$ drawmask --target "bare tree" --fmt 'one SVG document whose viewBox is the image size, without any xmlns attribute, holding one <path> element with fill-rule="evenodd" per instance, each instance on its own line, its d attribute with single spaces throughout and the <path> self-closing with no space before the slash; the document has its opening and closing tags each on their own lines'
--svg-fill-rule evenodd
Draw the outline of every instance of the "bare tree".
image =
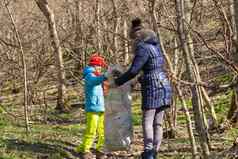
<svg viewBox="0 0 238 159">
<path fill-rule="evenodd" d="M 78 60 L 80 60 L 77 64 L 78 67 L 75 68 L 79 69 L 82 69 L 83 67 L 84 62 L 84 58 L 85 56 L 82 48 L 83 46 L 83 36 L 81 20 L 80 15 L 82 8 L 82 2 L 79 1 L 81 0 L 75 0 L 75 10 L 76 8 L 74 20 L 75 21 L 74 26 L 75 24 L 75 46 L 74 50 L 77 56 L 81 58 Z"/>
<path fill-rule="evenodd" d="M 123 40 L 124 44 L 124 65 L 127 65 L 129 62 L 129 44 L 128 40 L 125 40 L 128 39 L 128 28 L 127 19 L 124 19 L 123 26 L 123 31 L 125 39 L 124 42 Z"/>
<path fill-rule="evenodd" d="M 116 53 L 118 50 L 118 36 L 117 38 L 119 23 L 119 19 L 120 21 L 119 17 L 120 18 L 117 11 L 117 5 L 116 0 L 111 0 L 111 1 L 113 8 L 113 15 L 114 23 L 113 30 L 115 34 L 113 34 L 113 45 L 112 50 L 113 48 L 113 53 Z"/>
<path fill-rule="evenodd" d="M 25 122 L 26 132 L 28 135 L 29 131 L 29 125 L 28 108 L 28 93 L 27 89 L 28 91 L 27 80 L 27 68 L 26 64 L 25 55 L 22 44 L 20 36 L 12 14 L 11 11 L 8 6 L 9 4 L 10 3 L 5 0 L 4 0 L 4 4 L 7 10 L 8 14 L 10 18 L 15 31 L 17 40 L 20 47 L 21 58 L 21 62 L 23 67 L 23 72 L 24 76 L 23 74 L 24 80 L 23 78 L 24 92 L 24 112 Z"/>
<path fill-rule="evenodd" d="M 102 46 L 101 39 L 101 32 L 100 23 L 101 25 L 100 21 L 101 17 L 100 19 L 101 7 L 101 0 L 96 0 L 95 9 L 95 17 L 96 33 L 96 40 L 97 40 L 96 42 L 97 50 L 101 50 Z"/>
<path fill-rule="evenodd" d="M 191 86 L 192 96 L 192 101 L 195 119 L 196 130 L 198 131 L 199 135 L 200 143 L 203 153 L 203 158 L 208 159 L 210 154 L 209 147 L 208 134 L 206 126 L 204 121 L 203 108 L 203 104 L 201 92 L 201 87 L 196 85 L 192 85 L 194 86 Z M 188 76 L 191 82 L 198 83 L 199 81 L 197 80 L 199 80 L 196 75 L 197 72 L 194 70 L 195 68 L 192 61 L 192 58 L 194 58 L 191 54 L 189 50 L 189 46 L 187 45 L 189 40 L 187 34 L 186 35 L 185 23 L 186 17 L 185 19 L 184 1 L 182 0 L 176 0 L 175 2 L 176 6 L 177 20 L 178 30 L 180 42 L 184 56 L 185 58 Z"/>
<path fill-rule="evenodd" d="M 129 29 L 128 25 L 127 20 L 128 22 L 128 14 L 127 14 L 129 10 L 127 1 L 126 0 L 123 4 L 124 15 L 122 17 L 123 21 L 122 19 L 123 25 L 123 38 L 124 36 L 123 42 L 124 58 L 124 65 L 127 65 L 129 62 L 129 44 L 128 27 Z"/>
<path fill-rule="evenodd" d="M 231 4 L 230 10 L 232 19 L 233 35 L 234 48 L 232 53 L 235 65 L 238 66 L 238 32 L 238 1 L 234 0 L 230 0 Z M 231 102 L 230 110 L 229 110 L 227 118 L 233 123 L 237 123 L 238 121 L 238 86 L 236 86 L 233 90 L 233 92 Z"/>
<path fill-rule="evenodd" d="M 130 42 L 128 36 L 129 21 L 136 16 L 141 17 L 145 23 L 145 27 L 150 26 L 158 35 L 163 53 L 168 65 L 166 67 L 173 86 L 174 100 L 168 113 L 171 117 L 169 121 L 169 127 L 172 131 L 171 136 L 181 133 L 181 127 L 185 128 L 184 121 L 177 117 L 185 116 L 187 130 L 185 135 L 190 139 L 191 152 L 194 158 L 201 157 L 198 148 L 201 148 L 204 156 L 208 156 L 209 139 L 206 116 L 212 119 L 214 126 L 217 121 L 215 112 L 212 106 L 224 99 L 212 100 L 214 95 L 222 90 L 226 91 L 234 86 L 231 107 L 227 117 L 237 125 L 237 86 L 235 86 L 236 79 L 225 87 L 220 85 L 230 82 L 230 77 L 237 75 L 237 24 L 237 1 L 229 0 L 230 6 L 227 1 L 217 0 L 177 0 L 177 2 L 182 3 L 180 16 L 176 17 L 175 1 L 143 0 L 136 1 L 128 0 L 123 1 L 113 0 L 108 1 L 104 0 L 59 0 L 55 1 L 51 0 L 20 1 L 12 0 L 1 0 L 5 2 L 10 1 L 9 9 L 15 22 L 15 29 L 8 14 L 6 9 L 0 9 L 0 66 L 0 73 L 1 95 L 5 96 L 10 92 L 14 93 L 16 100 L 4 97 L 16 106 L 21 105 L 24 101 L 26 121 L 28 115 L 30 120 L 40 116 L 46 121 L 48 117 L 48 112 L 56 101 L 58 109 L 66 109 L 64 89 L 67 83 L 70 102 L 84 102 L 82 82 L 82 70 L 92 52 L 96 49 L 107 58 L 109 64 L 117 62 L 127 67 L 130 63 Z M 44 115 L 35 113 L 38 108 L 43 110 Z M 200 147 L 196 138 L 194 131 L 198 132 L 198 136 L 200 140 Z M 195 112 L 194 119 L 190 110 L 192 105 Z M 214 84 L 214 79 L 220 88 L 209 86 Z M 13 116 L 20 119 L 14 108 Z M 223 82 L 219 81 L 221 76 L 227 77 Z M 229 7 L 233 11 L 230 18 L 228 11 Z M 22 59 L 22 51 L 24 53 L 25 69 Z M 19 38 L 17 39 L 15 30 L 18 32 Z M 24 98 L 20 91 L 24 89 Z M 179 21 L 179 29 L 175 20 Z M 66 76 L 68 81 L 64 84 Z M 195 119 L 195 131 L 193 123 Z M 212 137 L 211 143 L 215 142 Z M 219 111 L 219 122 L 221 116 Z M 64 63 L 61 57 L 64 56 Z M 189 102 L 192 97 L 192 104 Z M 22 46 L 20 47 L 19 39 Z M 26 78 L 24 69 L 27 74 Z"/>
<path fill-rule="evenodd" d="M 178 94 L 179 100 L 181 101 L 183 109 L 184 112 L 186 117 L 187 127 L 189 135 L 189 136 L 191 143 L 193 158 L 195 159 L 199 157 L 197 148 L 195 138 L 193 133 L 192 122 L 187 106 L 180 87 L 178 84 L 179 83 L 173 83 L 174 85 L 174 87 Z M 172 76 L 176 76 L 175 70 L 172 66 L 172 63 L 169 57 L 166 52 L 165 48 L 164 47 L 163 40 L 161 36 L 160 29 L 157 25 L 158 23 L 158 19 L 156 16 L 155 8 L 156 4 L 156 0 L 152 0 L 150 1 L 150 5 L 151 11 L 150 9 L 150 14 L 152 21 L 154 31 L 157 32 L 157 33 L 160 43 L 162 51 L 163 54 L 165 58 L 168 65 L 168 68 L 171 75 L 172 73 Z M 175 54 L 179 53 L 178 52 L 177 53 L 175 49 Z"/>
<path fill-rule="evenodd" d="M 215 110 L 207 93 L 204 87 L 201 87 L 201 92 L 204 103 L 204 107 L 206 103 L 206 105 L 208 109 L 209 115 L 212 121 L 211 125 L 208 126 L 215 129 L 218 125 L 217 117 L 215 111 Z M 191 55 L 191 59 L 194 67 L 194 69 L 198 82 L 201 82 L 201 78 L 199 68 L 196 59 L 194 58 L 195 54 L 194 50 L 192 34 L 189 31 L 187 35 L 188 39 L 188 43 L 189 51 Z M 193 8 L 194 8 L 190 0 L 186 0 L 185 2 L 184 0 L 184 4 L 185 14 L 186 22 L 190 24 L 188 25 L 191 25 L 192 17 L 191 12 L 193 12 Z M 203 109 L 204 111 L 204 108 Z M 204 116 L 205 118 L 205 115 Z"/>
<path fill-rule="evenodd" d="M 60 43 L 57 32 L 56 27 L 55 19 L 54 18 L 54 14 L 49 5 L 47 0 L 35 0 L 35 1 L 39 8 L 47 19 L 48 20 L 48 24 L 50 35 L 50 36 L 52 39 L 52 45 L 54 49 L 55 53 L 56 60 L 56 64 L 58 75 L 58 91 L 57 104 L 56 109 L 63 111 L 66 109 L 64 104 L 65 86 L 65 74 L 63 62 L 63 54 L 61 48 Z"/>
</svg>

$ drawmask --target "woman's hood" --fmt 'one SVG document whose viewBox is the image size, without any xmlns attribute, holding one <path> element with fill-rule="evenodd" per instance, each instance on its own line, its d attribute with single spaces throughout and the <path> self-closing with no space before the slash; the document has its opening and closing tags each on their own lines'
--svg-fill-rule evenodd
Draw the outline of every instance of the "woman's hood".
<svg viewBox="0 0 238 159">
<path fill-rule="evenodd" d="M 136 41 L 140 42 L 142 41 L 146 43 L 154 45 L 158 44 L 158 39 L 156 33 L 154 31 L 147 29 L 140 29 L 142 30 L 137 30 L 139 31 L 135 32 L 135 37 Z"/>
</svg>

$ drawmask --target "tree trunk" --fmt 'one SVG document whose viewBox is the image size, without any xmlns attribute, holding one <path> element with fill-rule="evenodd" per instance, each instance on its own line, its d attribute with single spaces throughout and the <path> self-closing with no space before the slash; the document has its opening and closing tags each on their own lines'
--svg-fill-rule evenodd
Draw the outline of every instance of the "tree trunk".
<svg viewBox="0 0 238 159">
<path fill-rule="evenodd" d="M 212 122 L 212 123 L 208 125 L 209 129 L 217 128 L 218 124 L 217 118 L 214 106 L 212 104 L 207 92 L 204 87 L 201 87 L 202 91 L 201 89 L 202 93 L 202 96 L 204 100 L 204 104 L 205 102 L 207 109 L 208 107 L 208 114 Z"/>
<path fill-rule="evenodd" d="M 232 19 L 233 33 L 233 38 L 234 48 L 232 53 L 235 65 L 238 66 L 238 32 L 238 1 L 236 0 L 230 0 L 231 4 L 230 10 Z M 234 124 L 238 122 L 238 86 L 235 86 L 237 87 L 233 89 L 233 93 L 232 96 L 230 109 L 227 116 L 228 120 L 229 120 Z"/>
<path fill-rule="evenodd" d="M 150 20 L 151 18 L 153 30 L 156 32 L 158 37 L 159 37 L 159 29 L 157 25 L 157 20 L 156 16 L 155 9 L 156 0 L 151 0 L 149 4 Z M 171 134 L 176 134 L 175 130 L 176 132 L 176 130 L 173 124 L 173 118 L 170 114 L 172 113 L 167 113 L 166 117 L 167 117 L 168 122 L 170 131 L 171 131 Z M 164 46 L 162 50 L 165 51 Z M 170 71 L 172 71 L 172 67 L 171 66 Z M 162 43 L 161 40 L 160 43 Z M 164 53 L 165 55 L 165 52 Z"/>
<path fill-rule="evenodd" d="M 56 65 L 58 73 L 58 91 L 57 104 L 56 109 L 60 111 L 65 111 L 66 109 L 65 105 L 64 104 L 65 86 L 65 73 L 63 63 L 63 54 L 61 48 L 60 43 L 57 32 L 56 27 L 56 25 L 53 12 L 50 8 L 47 0 L 35 0 L 35 1 L 39 8 L 47 19 L 49 28 L 50 36 L 52 39 L 52 45 L 54 49 L 55 53 L 56 61 Z"/>
<path fill-rule="evenodd" d="M 95 22 L 96 26 L 96 38 L 97 42 L 96 47 L 97 45 L 97 51 L 100 51 L 102 48 L 101 42 L 101 38 L 100 23 L 100 11 L 101 9 L 100 4 L 100 0 L 96 0 L 96 14 L 95 12 L 96 24 Z"/>
<path fill-rule="evenodd" d="M 192 101 L 194 114 L 195 120 L 196 130 L 198 131 L 200 142 L 200 143 L 202 150 L 204 159 L 208 159 L 210 154 L 209 147 L 208 138 L 208 134 L 204 120 L 204 117 L 202 113 L 203 111 L 202 103 L 203 104 L 201 93 L 201 87 L 194 85 L 195 86 L 191 86 L 192 96 Z M 184 0 L 175 0 L 176 6 L 177 21 L 179 37 L 181 46 L 182 46 L 182 50 L 186 61 L 186 65 L 190 82 L 196 83 L 199 82 L 196 76 L 196 72 L 193 63 L 189 49 L 188 43 L 189 41 L 185 28 L 185 24 L 184 20 L 186 19 L 185 17 L 184 4 Z"/>
<path fill-rule="evenodd" d="M 119 17 L 117 12 L 117 8 L 115 0 L 111 0 L 113 8 L 113 16 L 114 20 L 113 31 L 114 31 L 113 38 L 113 54 L 116 55 L 117 55 L 118 45 L 118 39 L 117 37 L 118 31 Z M 115 58 L 118 60 L 118 58 L 118 57 Z M 118 64 L 119 61 L 117 61 Z"/>
<path fill-rule="evenodd" d="M 180 47 L 178 45 L 177 39 L 175 36 L 174 41 L 174 48 L 176 48 L 174 51 L 173 58 L 173 64 L 172 69 L 173 69 L 175 74 L 178 74 L 179 73 L 179 69 L 180 67 L 181 69 L 181 65 L 179 68 L 179 63 L 180 54 L 180 50 L 179 52 L 177 48 Z"/>
<path fill-rule="evenodd" d="M 28 91 L 27 87 L 28 89 L 27 82 L 27 68 L 25 58 L 25 56 L 21 40 L 18 30 L 16 26 L 15 21 L 11 12 L 6 1 L 4 1 L 5 6 L 7 10 L 9 16 L 15 31 L 17 40 L 20 47 L 21 58 L 21 62 L 23 67 L 23 75 L 24 79 L 23 77 L 24 93 L 24 111 L 25 123 L 26 133 L 28 136 L 29 130 L 30 132 L 29 125 L 28 108 Z"/>
<path fill-rule="evenodd" d="M 77 61 L 76 67 L 76 71 L 77 71 L 81 70 L 84 66 L 84 52 L 82 51 L 83 45 L 83 37 L 82 28 L 80 20 L 80 14 L 82 6 L 82 2 L 79 0 L 75 0 L 75 10 L 76 8 L 74 21 L 75 31 L 75 35 L 76 33 L 75 37 L 74 42 L 75 40 L 74 49 L 74 50 L 77 55 L 80 59 L 81 60 Z"/>
<path fill-rule="evenodd" d="M 231 104 L 230 109 L 228 113 L 227 119 L 231 121 L 235 126 L 238 126 L 238 125 L 235 124 L 238 122 L 238 88 L 234 88 L 233 91 L 232 97 L 231 100 Z"/>
<path fill-rule="evenodd" d="M 125 40 L 123 41 L 124 43 L 124 65 L 126 66 L 129 62 L 129 47 L 128 40 L 126 40 L 128 37 L 128 31 L 127 33 L 128 28 L 127 21 L 125 17 L 123 24 L 123 33 Z"/>
<path fill-rule="evenodd" d="M 203 98 L 204 102 L 203 104 L 206 104 L 207 107 L 209 112 L 208 113 L 209 116 L 212 121 L 212 124 L 208 126 L 211 126 L 209 127 L 214 128 L 218 126 L 217 118 L 214 107 L 211 102 L 209 97 L 204 87 L 201 87 L 201 89 L 199 93 L 202 95 L 202 100 Z M 190 56 L 194 67 L 195 75 L 199 83 L 200 81 L 201 83 L 201 76 L 200 78 L 199 68 L 196 59 L 193 57 L 195 57 L 194 50 L 193 41 L 192 37 L 190 33 L 187 34 L 188 40 L 188 44 Z M 191 20 L 191 11 L 190 11 L 193 7 L 190 0 L 185 0 L 184 3 L 185 15 L 187 23 L 189 23 L 190 26 L 191 24 L 190 25 Z M 207 121 L 204 112 L 204 119 L 206 127 L 208 127 Z M 202 109 L 204 110 L 204 106 Z"/>
<path fill-rule="evenodd" d="M 178 94 L 178 96 L 182 104 L 183 110 L 185 114 L 186 117 L 187 127 L 189 135 L 189 136 L 191 143 L 193 158 L 194 159 L 199 159 L 200 157 L 198 156 L 198 152 L 195 139 L 193 132 L 192 123 L 190 115 L 185 101 L 181 91 L 181 89 L 177 84 L 175 87 Z"/>
<path fill-rule="evenodd" d="M 185 101 L 182 95 L 182 93 L 180 87 L 175 83 L 174 83 L 176 91 L 178 92 L 178 96 L 182 103 L 182 106 L 186 117 L 188 132 L 189 132 L 189 136 L 191 143 L 193 158 L 194 159 L 195 159 L 199 158 L 195 138 L 193 133 L 192 124 L 191 118 Z M 151 3 L 151 13 L 153 28 L 156 33 L 157 33 L 159 41 L 160 41 L 161 49 L 166 61 L 168 65 L 169 72 L 173 75 L 175 76 L 175 69 L 173 69 L 173 66 L 170 60 L 170 59 L 167 54 L 163 44 L 163 40 L 161 36 L 160 29 L 157 25 L 158 23 L 158 19 L 157 21 L 155 10 L 155 6 L 156 0 L 152 0 Z M 176 42 L 175 45 L 177 44 Z"/>
</svg>

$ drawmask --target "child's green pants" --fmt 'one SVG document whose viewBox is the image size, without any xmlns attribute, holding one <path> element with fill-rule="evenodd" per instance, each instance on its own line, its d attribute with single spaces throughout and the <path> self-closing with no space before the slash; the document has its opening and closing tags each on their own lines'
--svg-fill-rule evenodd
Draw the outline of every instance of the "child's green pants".
<svg viewBox="0 0 238 159">
<path fill-rule="evenodd" d="M 99 151 L 103 148 L 104 144 L 104 112 L 87 112 L 86 115 L 86 129 L 84 133 L 82 144 L 81 144 L 77 147 L 77 151 L 80 152 L 89 152 L 92 145 L 96 136 L 98 136 L 98 140 L 96 146 L 96 150 Z"/>
</svg>

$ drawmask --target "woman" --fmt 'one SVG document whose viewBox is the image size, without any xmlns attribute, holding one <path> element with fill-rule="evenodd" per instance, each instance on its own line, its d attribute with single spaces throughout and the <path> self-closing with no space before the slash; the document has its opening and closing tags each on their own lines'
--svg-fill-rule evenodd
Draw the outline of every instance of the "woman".
<svg viewBox="0 0 238 159">
<path fill-rule="evenodd" d="M 116 86 L 119 86 L 130 80 L 136 76 L 142 69 L 143 74 L 139 80 L 141 84 L 142 92 L 142 108 L 143 116 L 142 123 L 143 129 L 144 147 L 144 151 L 142 154 L 142 159 L 155 159 L 161 143 L 163 131 L 162 126 L 163 122 L 164 110 L 170 107 L 172 90 L 164 68 L 165 64 L 163 54 L 162 56 L 160 45 L 155 33 L 152 30 L 146 29 L 142 26 L 140 18 L 135 18 L 137 19 L 132 20 L 132 25 L 130 33 L 130 37 L 134 42 L 134 52 L 135 56 L 132 62 L 131 66 L 128 71 L 123 74 L 114 81 Z"/>
</svg>

